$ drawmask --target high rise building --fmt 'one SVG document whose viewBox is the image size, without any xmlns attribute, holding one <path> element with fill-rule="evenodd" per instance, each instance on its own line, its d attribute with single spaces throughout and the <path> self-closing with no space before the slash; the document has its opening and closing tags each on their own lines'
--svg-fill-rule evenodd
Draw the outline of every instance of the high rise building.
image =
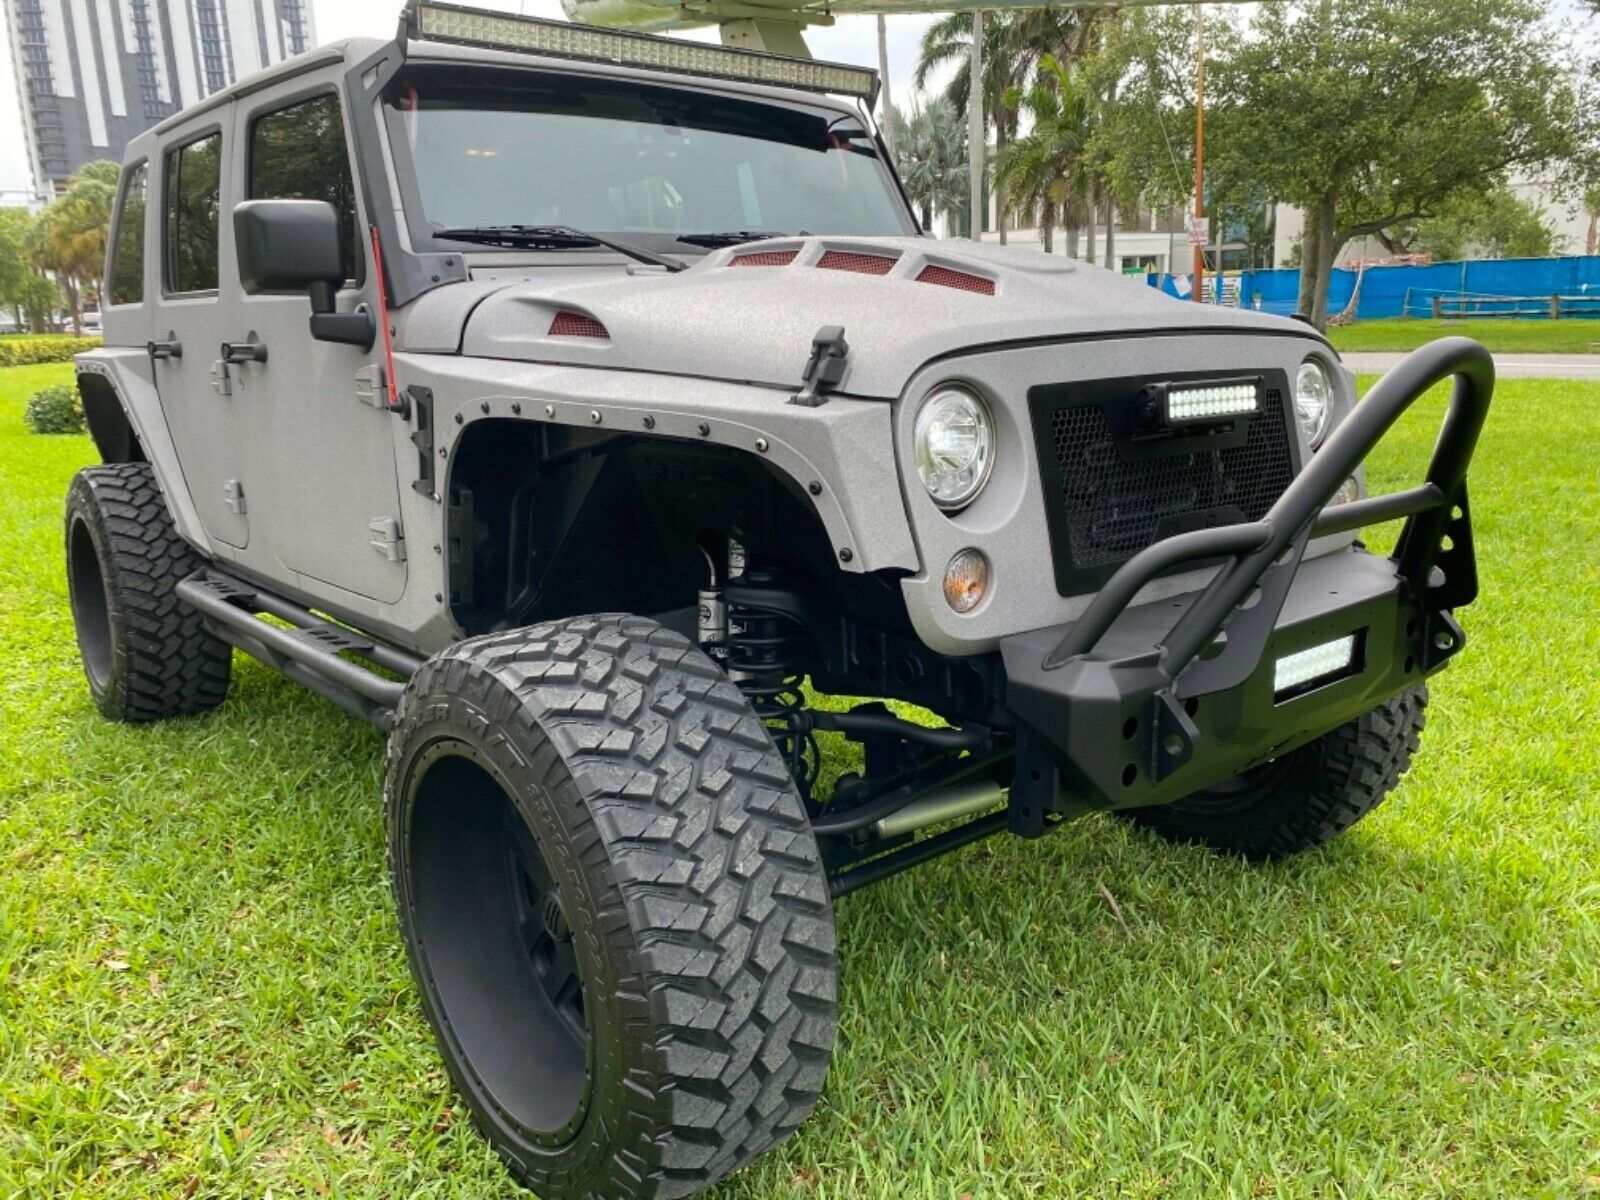
<svg viewBox="0 0 1600 1200">
<path fill-rule="evenodd" d="M 127 140 L 173 113 L 262 68 L 315 46 L 311 0 L 3 0 L 33 180 L 41 194 L 56 190 L 77 168 L 94 159 L 119 159 Z"/>
</svg>

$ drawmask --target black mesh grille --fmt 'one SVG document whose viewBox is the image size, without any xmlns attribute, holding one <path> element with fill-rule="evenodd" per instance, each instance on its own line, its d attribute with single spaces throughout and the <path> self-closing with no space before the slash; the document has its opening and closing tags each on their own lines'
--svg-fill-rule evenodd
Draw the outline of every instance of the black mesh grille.
<svg viewBox="0 0 1600 1200">
<path fill-rule="evenodd" d="M 1055 409 L 1048 420 L 1058 469 L 1060 513 L 1051 523 L 1057 534 L 1056 554 L 1068 550 L 1071 567 L 1079 573 L 1118 564 L 1201 513 L 1237 509 L 1231 520 L 1259 520 L 1292 480 L 1293 468 L 1281 392 L 1267 390 L 1260 414 L 1251 421 L 1244 445 L 1160 457 L 1128 458 L 1118 447 L 1105 409 L 1099 405 Z M 1067 546 L 1060 546 L 1059 536 L 1064 530 Z"/>
</svg>

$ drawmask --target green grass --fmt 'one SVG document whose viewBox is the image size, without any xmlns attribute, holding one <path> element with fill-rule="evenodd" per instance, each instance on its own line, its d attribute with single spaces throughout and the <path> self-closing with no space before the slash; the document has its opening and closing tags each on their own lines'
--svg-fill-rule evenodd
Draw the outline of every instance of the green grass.
<svg viewBox="0 0 1600 1200">
<path fill-rule="evenodd" d="M 1166 846 L 1111 819 L 1091 818 L 1034 844 L 999 838 L 839 904 L 845 974 L 839 1047 L 820 1111 L 795 1139 L 721 1190 L 723 1200 L 786 1197 L 1520 1197 L 1600 1196 L 1600 662 L 1599 478 L 1600 386 L 1526 381 L 1503 384 L 1472 482 L 1484 597 L 1464 618 L 1473 644 L 1436 685 L 1422 757 L 1397 795 L 1333 847 L 1266 870 Z M 21 399 L 68 372 L 56 366 L 0 375 L 0 705 L 0 1196 L 488 1196 L 508 1194 L 507 1181 L 450 1096 L 411 989 L 389 907 L 380 820 L 381 737 L 241 655 L 228 703 L 208 718 L 130 730 L 97 719 L 80 677 L 61 577 L 60 504 L 72 471 L 93 457 L 88 440 L 25 435 Z M 1436 402 L 1375 463 L 1374 482 L 1395 486 L 1433 441 Z"/>
<path fill-rule="evenodd" d="M 1342 351 L 1409 351 L 1441 336 L 1464 335 L 1478 339 L 1494 353 L 1600 353 L 1600 320 L 1584 319 L 1559 320 L 1474 318 L 1433 320 L 1400 318 L 1359 322 L 1353 325 L 1329 328 L 1328 334 L 1335 347 Z"/>
</svg>

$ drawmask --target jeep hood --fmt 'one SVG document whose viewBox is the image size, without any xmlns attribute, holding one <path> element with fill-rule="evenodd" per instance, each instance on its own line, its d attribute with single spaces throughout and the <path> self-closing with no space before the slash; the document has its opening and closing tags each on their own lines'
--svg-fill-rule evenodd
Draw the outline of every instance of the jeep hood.
<svg viewBox="0 0 1600 1200">
<path fill-rule="evenodd" d="M 969 242 L 906 238 L 801 238 L 771 240 L 717 251 L 683 272 L 569 265 L 524 270 L 512 281 L 482 269 L 473 282 L 435 290 L 411 305 L 399 341 L 407 350 L 655 372 L 798 389 L 816 332 L 824 326 L 843 326 L 851 353 L 839 393 L 864 398 L 894 398 L 921 366 L 933 359 L 997 343 L 1210 330 L 1312 332 L 1279 318 L 1175 300 L 1136 280 L 1060 256 Z"/>
</svg>

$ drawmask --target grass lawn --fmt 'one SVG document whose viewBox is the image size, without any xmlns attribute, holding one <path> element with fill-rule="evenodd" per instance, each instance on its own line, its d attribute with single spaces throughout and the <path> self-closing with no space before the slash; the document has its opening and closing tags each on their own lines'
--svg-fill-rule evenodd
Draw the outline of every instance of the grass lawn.
<svg viewBox="0 0 1600 1200">
<path fill-rule="evenodd" d="M 1409 351 L 1441 336 L 1462 335 L 1474 337 L 1495 353 L 1600 353 L 1600 320 L 1575 318 L 1559 320 L 1474 318 L 1436 320 L 1399 318 L 1359 322 L 1353 325 L 1330 328 L 1328 334 L 1334 346 L 1342 351 Z"/>
<path fill-rule="evenodd" d="M 839 1047 L 820 1111 L 793 1141 L 721 1190 L 723 1200 L 787 1197 L 1447 1197 L 1600 1197 L 1600 583 L 1595 546 L 1600 527 L 1600 386 L 1515 380 L 1502 386 L 1472 482 L 1484 598 L 1464 616 L 1473 645 L 1435 685 L 1423 755 L 1397 796 L 1332 848 L 1265 870 L 1162 844 L 1109 818 L 1091 818 L 1034 844 L 999 838 L 839 903 L 845 975 Z M 487 1196 L 508 1194 L 506 1178 L 451 1098 L 411 989 L 388 901 L 380 815 L 381 737 L 241 654 L 229 702 L 207 718 L 129 730 L 98 720 L 81 679 L 64 595 L 59 511 L 71 472 L 94 457 L 87 439 L 28 436 L 19 418 L 26 392 L 69 373 L 58 366 L 0 374 L 0 650 L 7 664 L 0 699 L 0 1196 Z M 1372 467 L 1379 487 L 1396 486 L 1433 442 L 1437 402 Z"/>
</svg>

